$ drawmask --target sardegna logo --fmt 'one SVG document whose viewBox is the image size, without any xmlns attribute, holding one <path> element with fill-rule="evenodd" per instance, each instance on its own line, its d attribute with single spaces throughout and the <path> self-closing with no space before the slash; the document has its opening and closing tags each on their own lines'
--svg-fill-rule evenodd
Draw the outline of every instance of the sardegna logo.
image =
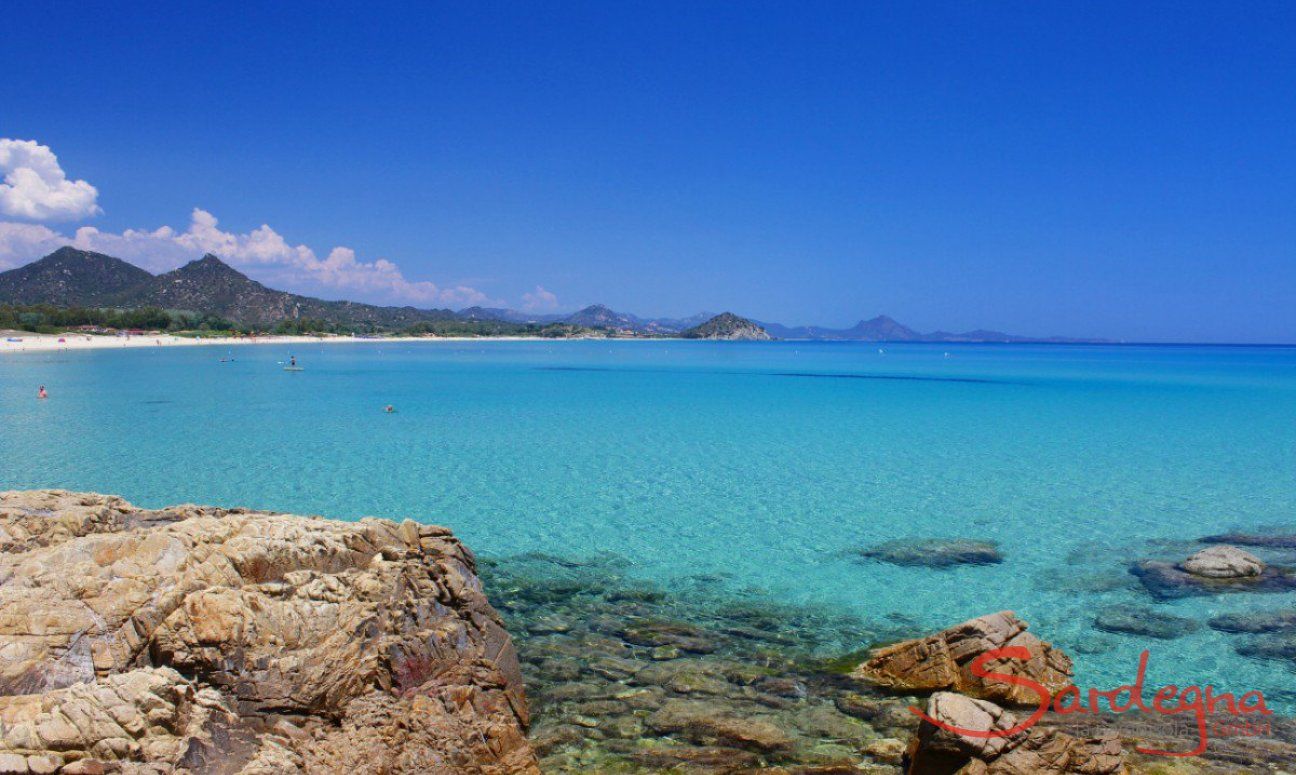
<svg viewBox="0 0 1296 775">
<path fill-rule="evenodd" d="M 914 705 L 909 710 L 932 725 L 961 736 L 980 739 L 1005 738 L 1025 732 L 1037 724 L 1050 709 L 1059 715 L 1096 714 L 1103 712 L 1103 700 L 1107 709 L 1118 714 L 1130 712 L 1150 713 L 1173 717 L 1191 714 L 1195 722 L 1197 745 L 1190 751 L 1169 751 L 1135 747 L 1142 754 L 1178 757 L 1198 756 L 1206 751 L 1209 741 L 1208 717 L 1222 712 L 1237 720 L 1250 716 L 1272 716 L 1261 691 L 1248 691 L 1237 698 L 1231 693 L 1215 693 L 1213 687 L 1167 685 L 1155 691 L 1149 704 L 1145 697 L 1145 681 L 1150 652 L 1145 649 L 1140 656 L 1135 682 L 1105 692 L 1091 687 L 1086 695 L 1076 686 L 1069 686 L 1053 694 L 1042 684 L 1022 676 L 994 672 L 984 667 L 987 662 L 998 659 L 1030 660 L 1031 654 L 1025 646 L 1009 646 L 988 651 L 977 657 L 969 667 L 976 677 L 1026 688 L 1034 692 L 1039 699 L 1035 710 L 1020 723 L 1003 730 L 977 730 L 965 729 L 933 718 Z M 1243 728 L 1251 729 L 1252 725 L 1244 723 Z"/>
</svg>

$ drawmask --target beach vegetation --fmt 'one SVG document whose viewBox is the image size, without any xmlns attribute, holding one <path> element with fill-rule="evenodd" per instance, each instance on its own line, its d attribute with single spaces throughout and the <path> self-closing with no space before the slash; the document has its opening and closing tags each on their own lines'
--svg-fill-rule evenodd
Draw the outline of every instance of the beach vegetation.
<svg viewBox="0 0 1296 775">
<path fill-rule="evenodd" d="M 41 304 L 37 305 L 0 305 L 0 328 L 49 334 L 87 327 L 103 332 L 118 330 L 154 330 L 172 332 L 186 331 L 207 332 L 230 332 L 240 329 L 233 323 L 217 316 L 202 313 L 147 307 L 129 309 L 70 307 Z"/>
</svg>

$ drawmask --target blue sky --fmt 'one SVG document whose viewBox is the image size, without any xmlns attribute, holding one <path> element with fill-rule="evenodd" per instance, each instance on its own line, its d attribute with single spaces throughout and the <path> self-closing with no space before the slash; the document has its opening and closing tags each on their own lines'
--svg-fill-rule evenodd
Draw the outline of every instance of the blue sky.
<svg viewBox="0 0 1296 775">
<path fill-rule="evenodd" d="M 845 325 L 884 312 L 922 330 L 992 328 L 1027 334 L 1089 335 L 1135 340 L 1296 342 L 1296 4 L 1286 3 L 610 3 L 278 4 L 251 11 L 226 4 L 10 3 L 0 14 L 0 137 L 45 145 L 68 180 L 94 186 L 99 215 L 74 207 L 56 217 L 15 210 L 0 219 L 0 261 L 10 265 L 64 237 L 163 269 L 219 244 L 245 272 L 274 284 L 331 297 L 457 306 L 476 301 L 567 310 L 598 301 L 639 314 L 672 315 L 723 309 L 789 324 Z"/>
</svg>

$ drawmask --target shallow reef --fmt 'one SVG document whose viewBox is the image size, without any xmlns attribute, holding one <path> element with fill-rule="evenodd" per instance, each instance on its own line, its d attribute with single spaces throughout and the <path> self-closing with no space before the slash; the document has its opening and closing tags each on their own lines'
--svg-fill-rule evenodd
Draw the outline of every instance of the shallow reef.
<svg viewBox="0 0 1296 775">
<path fill-rule="evenodd" d="M 868 622 L 809 606 L 787 606 L 755 590 L 733 590 L 726 579 L 701 575 L 658 584 L 635 578 L 630 560 L 609 554 L 580 558 L 529 554 L 479 560 L 488 596 L 504 618 L 518 648 L 532 713 L 531 741 L 546 773 L 901 773 L 919 722 L 908 706 L 925 704 L 925 698 L 891 694 L 860 683 L 848 675 L 876 646 L 928 634 L 903 619 Z M 1077 735 L 1114 733 L 1124 739 L 1132 773 L 1228 773 L 1266 771 L 1296 761 L 1296 729 L 1289 720 L 1273 718 L 1261 735 L 1214 736 L 1205 756 L 1183 759 L 1138 754 L 1132 748 L 1142 742 L 1169 750 L 1192 750 L 1197 732 L 1190 718 L 1124 714 L 1062 717 L 1050 712 L 1043 723 Z"/>
</svg>

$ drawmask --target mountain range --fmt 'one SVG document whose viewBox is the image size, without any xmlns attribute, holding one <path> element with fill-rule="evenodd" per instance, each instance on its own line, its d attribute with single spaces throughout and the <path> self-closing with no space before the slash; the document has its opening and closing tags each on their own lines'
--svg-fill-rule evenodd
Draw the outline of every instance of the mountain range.
<svg viewBox="0 0 1296 775">
<path fill-rule="evenodd" d="M 749 321 L 727 312 L 719 317 L 705 311 L 686 318 L 644 318 L 596 304 L 569 314 L 536 314 L 504 308 L 471 307 L 461 310 L 382 306 L 346 301 L 329 301 L 272 289 L 246 276 L 211 254 L 158 276 L 109 255 L 75 249 L 69 245 L 25 266 L 0 273 L 0 304 L 25 305 L 46 304 L 63 307 L 126 308 L 154 307 L 217 316 L 246 326 L 266 328 L 286 320 L 307 320 L 363 330 L 402 330 L 421 323 L 441 321 L 487 321 L 541 325 L 561 323 L 584 328 L 620 330 L 642 335 L 680 335 L 708 323 L 707 334 L 762 330 L 777 339 L 937 342 L 1065 342 L 1098 341 L 1054 337 L 1038 339 L 991 331 L 921 333 L 886 316 L 878 316 L 844 329 L 809 326 L 791 327 L 771 322 Z"/>
</svg>

